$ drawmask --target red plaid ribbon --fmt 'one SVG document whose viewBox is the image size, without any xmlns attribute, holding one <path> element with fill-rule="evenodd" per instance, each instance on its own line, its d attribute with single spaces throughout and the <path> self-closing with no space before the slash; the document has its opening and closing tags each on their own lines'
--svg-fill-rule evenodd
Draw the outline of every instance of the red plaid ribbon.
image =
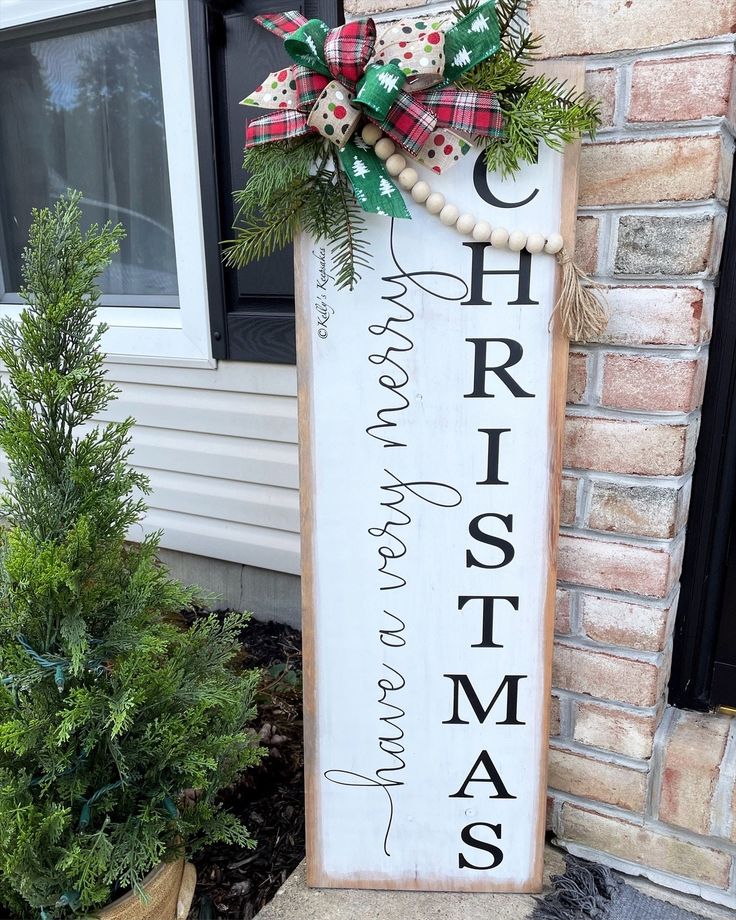
<svg viewBox="0 0 736 920">
<path fill-rule="evenodd" d="M 499 136 L 503 134 L 503 118 L 500 106 L 494 93 L 483 91 L 463 91 L 452 88 L 432 89 L 415 94 L 411 97 L 433 111 L 439 124 L 470 134 L 486 136 Z"/>
<path fill-rule="evenodd" d="M 324 48 L 325 60 L 330 71 L 346 88 L 353 91 L 373 53 L 376 35 L 375 25 L 372 19 L 348 23 L 331 30 L 325 39 Z"/>
<path fill-rule="evenodd" d="M 297 107 L 299 111 L 308 114 L 322 91 L 329 82 L 328 78 L 302 65 L 292 65 L 297 89 Z"/>
<path fill-rule="evenodd" d="M 383 122 L 367 117 L 381 128 L 390 137 L 411 155 L 416 155 L 428 140 L 437 123 L 436 115 L 426 108 L 416 100 L 414 96 L 402 91 Z"/>
<path fill-rule="evenodd" d="M 283 38 L 297 31 L 300 27 L 308 22 L 307 18 L 297 11 L 287 11 L 289 12 L 267 14 L 254 17 L 254 21 L 269 31 Z"/>
<path fill-rule="evenodd" d="M 310 133 L 314 130 L 308 125 L 306 116 L 297 111 L 285 110 L 276 112 L 248 121 L 246 128 L 246 146 L 250 146 L 293 138 Z"/>
</svg>

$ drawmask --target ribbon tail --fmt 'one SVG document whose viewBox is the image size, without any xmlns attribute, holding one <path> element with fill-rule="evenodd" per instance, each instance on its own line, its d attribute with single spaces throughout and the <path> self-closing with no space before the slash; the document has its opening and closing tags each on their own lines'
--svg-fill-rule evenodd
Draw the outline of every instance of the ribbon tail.
<svg viewBox="0 0 736 920">
<path fill-rule="evenodd" d="M 342 166 L 351 183 L 356 199 L 364 211 L 399 218 L 411 218 L 402 193 L 388 174 L 383 163 L 371 148 L 363 142 L 356 139 L 348 142 L 338 153 Z"/>
<path fill-rule="evenodd" d="M 444 72 L 444 83 L 454 83 L 462 74 L 497 52 L 500 47 L 500 33 L 494 0 L 490 0 L 477 6 L 470 14 L 446 31 L 444 49 L 446 61 Z"/>
<path fill-rule="evenodd" d="M 297 31 L 301 26 L 305 25 L 308 21 L 306 17 L 296 10 L 286 11 L 288 12 L 265 14 L 254 17 L 254 21 L 267 30 L 273 33 L 283 39 Z"/>
<path fill-rule="evenodd" d="M 312 128 L 308 125 L 306 116 L 296 111 L 283 110 L 271 113 L 248 122 L 246 129 L 246 147 L 267 143 L 286 140 L 312 133 Z"/>
<path fill-rule="evenodd" d="M 255 106 L 260 108 L 279 109 L 297 109 L 299 100 L 297 77 L 297 64 L 291 66 L 269 74 L 258 87 L 239 103 L 240 105 Z"/>
<path fill-rule="evenodd" d="M 416 94 L 417 101 L 434 112 L 439 126 L 445 126 L 472 136 L 498 137 L 504 135 L 504 125 L 503 114 L 495 93 L 487 91 L 469 91 L 452 88 L 437 88 Z"/>
</svg>

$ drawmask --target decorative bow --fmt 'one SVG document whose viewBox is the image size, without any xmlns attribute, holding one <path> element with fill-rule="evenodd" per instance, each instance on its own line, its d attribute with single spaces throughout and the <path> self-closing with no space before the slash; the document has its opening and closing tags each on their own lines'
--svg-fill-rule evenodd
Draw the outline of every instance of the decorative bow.
<svg viewBox="0 0 736 920">
<path fill-rule="evenodd" d="M 386 30 L 376 44 L 376 28 L 372 19 L 353 22 L 331 29 L 319 19 L 308 20 L 297 11 L 256 16 L 256 22 L 283 39 L 286 51 L 296 63 L 272 74 L 241 104 L 278 109 L 247 124 L 246 146 L 286 140 L 318 131 L 338 147 L 340 159 L 363 210 L 401 217 L 409 216 L 402 197 L 378 156 L 354 133 L 364 117 L 375 124 L 412 157 L 440 174 L 472 149 L 469 140 L 454 131 L 470 135 L 498 136 L 503 130 L 502 115 L 494 93 L 463 91 L 451 84 L 457 77 L 496 52 L 501 44 L 493 0 L 489 0 L 443 32 L 442 23 L 420 19 L 402 20 Z"/>
</svg>

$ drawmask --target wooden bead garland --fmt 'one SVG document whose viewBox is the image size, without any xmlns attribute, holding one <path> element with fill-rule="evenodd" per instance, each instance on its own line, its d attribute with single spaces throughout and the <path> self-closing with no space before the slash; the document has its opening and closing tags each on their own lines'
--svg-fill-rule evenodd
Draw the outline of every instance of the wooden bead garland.
<svg viewBox="0 0 736 920">
<path fill-rule="evenodd" d="M 445 205 L 445 197 L 440 193 L 433 192 L 429 194 L 425 202 L 425 206 L 428 212 L 432 214 L 439 215 Z"/>
<path fill-rule="evenodd" d="M 440 222 L 447 226 L 453 226 L 455 225 L 460 214 L 459 210 L 456 205 L 446 204 L 440 212 L 439 216 Z"/>
<path fill-rule="evenodd" d="M 430 194 L 431 190 L 427 182 L 420 180 L 410 189 L 413 200 L 423 205 L 427 200 Z"/>
<path fill-rule="evenodd" d="M 411 191 L 418 182 L 418 174 L 413 168 L 408 167 L 399 172 L 398 179 L 399 184 L 404 190 Z"/>
<path fill-rule="evenodd" d="M 472 214 L 464 213 L 459 216 L 456 222 L 456 228 L 459 233 L 468 235 L 472 234 L 476 224 L 475 218 Z"/>
<path fill-rule="evenodd" d="M 477 242 L 490 242 L 494 248 L 507 248 L 515 252 L 526 250 L 533 254 L 544 252 L 555 256 L 563 250 L 564 242 L 561 234 L 553 233 L 546 237 L 540 233 L 527 234 L 519 230 L 509 231 L 502 227 L 492 228 L 489 222 L 484 220 L 476 221 L 474 216 L 466 213 L 461 214 L 456 206 L 446 202 L 444 195 L 432 191 L 428 183 L 420 179 L 416 170 L 407 164 L 406 158 L 397 152 L 394 142 L 384 135 L 376 125 L 369 123 L 362 128 L 361 137 L 366 144 L 373 146 L 377 156 L 386 162 L 386 169 L 391 176 L 396 177 L 401 188 L 410 193 L 413 200 L 424 205 L 429 213 L 436 215 L 445 226 L 454 226 L 460 234 L 471 236 Z"/>
<path fill-rule="evenodd" d="M 492 231 L 492 227 L 487 221 L 481 220 L 476 223 L 471 234 L 474 240 L 478 242 L 486 242 L 490 240 Z"/>
<path fill-rule="evenodd" d="M 389 138 L 382 136 L 375 144 L 374 148 L 377 156 L 382 160 L 386 160 L 395 152 L 395 145 Z"/>
<path fill-rule="evenodd" d="M 407 166 L 406 158 L 400 154 L 394 152 L 386 161 L 386 168 L 389 174 L 393 177 L 397 177 Z"/>
<path fill-rule="evenodd" d="M 456 206 L 447 202 L 443 194 L 432 191 L 428 183 L 419 179 L 417 171 L 408 165 L 405 157 L 396 152 L 395 144 L 374 124 L 366 124 L 361 131 L 363 141 L 374 148 L 376 155 L 386 162 L 386 169 L 391 176 L 397 177 L 400 187 L 410 194 L 413 200 L 424 205 L 429 213 L 439 217 L 441 222 L 478 242 L 489 242 L 495 248 L 507 248 L 515 253 L 525 250 L 531 254 L 544 253 L 555 256 L 562 270 L 561 293 L 555 309 L 560 314 L 562 326 L 569 338 L 578 341 L 586 341 L 600 334 L 606 328 L 607 316 L 605 307 L 590 289 L 601 286 L 590 282 L 565 249 L 562 234 L 553 233 L 546 236 L 538 232 L 526 233 L 520 230 L 509 231 L 502 227 L 492 228 L 489 222 L 484 220 L 476 221 L 474 216 L 468 213 L 461 214 Z"/>
</svg>

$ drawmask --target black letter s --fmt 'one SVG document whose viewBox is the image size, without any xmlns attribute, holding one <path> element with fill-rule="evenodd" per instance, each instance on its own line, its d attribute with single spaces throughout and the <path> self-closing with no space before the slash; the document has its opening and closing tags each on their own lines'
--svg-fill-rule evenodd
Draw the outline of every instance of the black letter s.
<svg viewBox="0 0 736 920">
<path fill-rule="evenodd" d="M 497 846 L 473 836 L 473 830 L 478 827 L 488 827 L 500 841 L 502 834 L 502 824 L 491 824 L 483 822 L 475 822 L 464 827 L 461 832 L 461 840 L 469 846 L 485 851 L 491 855 L 493 859 L 492 864 L 485 866 L 478 866 L 471 863 L 466 859 L 462 852 L 458 852 L 458 862 L 459 868 L 467 868 L 479 870 L 487 870 L 495 868 L 503 862 L 503 851 Z"/>
</svg>

